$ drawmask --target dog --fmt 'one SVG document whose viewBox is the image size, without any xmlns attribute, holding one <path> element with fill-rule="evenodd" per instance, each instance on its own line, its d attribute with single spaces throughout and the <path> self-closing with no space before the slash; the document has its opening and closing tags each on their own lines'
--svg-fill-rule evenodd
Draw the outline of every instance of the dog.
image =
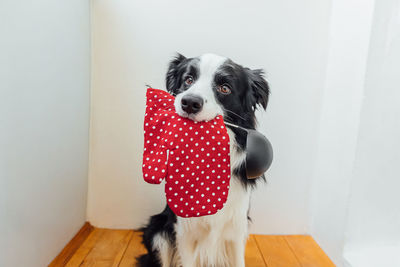
<svg viewBox="0 0 400 267">
<path fill-rule="evenodd" d="M 258 180 L 265 180 L 264 176 L 257 179 L 247 179 L 244 163 L 245 158 L 246 132 L 227 126 L 230 139 L 231 177 L 229 193 L 224 208 L 215 214 L 201 217 L 185 218 L 177 217 L 168 206 L 159 214 L 152 216 L 146 226 L 142 228 L 143 234 L 143 243 L 147 249 L 148 253 L 138 258 L 139 266 L 146 267 L 245 267 L 244 255 L 248 232 L 250 195 Z M 177 113 L 181 116 L 197 121 L 211 120 L 218 115 L 222 115 L 225 121 L 250 129 L 255 129 L 256 123 L 255 111 L 258 107 L 267 108 L 270 90 L 268 83 L 263 76 L 263 71 L 258 69 L 254 70 L 243 67 L 227 58 L 213 54 L 205 54 L 199 57 L 188 58 L 178 53 L 170 63 L 166 76 L 166 87 L 168 92 L 175 96 L 174 106 Z"/>
</svg>

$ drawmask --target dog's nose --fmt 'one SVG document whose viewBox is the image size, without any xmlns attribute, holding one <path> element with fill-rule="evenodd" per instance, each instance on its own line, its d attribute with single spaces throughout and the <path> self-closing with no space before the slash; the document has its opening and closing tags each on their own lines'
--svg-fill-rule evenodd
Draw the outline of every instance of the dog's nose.
<svg viewBox="0 0 400 267">
<path fill-rule="evenodd" d="M 183 110 L 189 114 L 193 114 L 197 113 L 202 110 L 203 104 L 203 100 L 201 97 L 194 95 L 189 94 L 182 97 L 181 102 L 181 106 Z"/>
</svg>

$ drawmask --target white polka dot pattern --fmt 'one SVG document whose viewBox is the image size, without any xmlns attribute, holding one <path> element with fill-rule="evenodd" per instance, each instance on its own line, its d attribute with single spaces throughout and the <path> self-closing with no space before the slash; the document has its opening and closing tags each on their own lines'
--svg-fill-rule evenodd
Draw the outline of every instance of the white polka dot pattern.
<svg viewBox="0 0 400 267">
<path fill-rule="evenodd" d="M 149 183 L 158 184 L 166 177 L 165 189 L 168 205 L 175 214 L 181 217 L 196 217 L 214 214 L 224 206 L 228 195 L 230 175 L 229 138 L 222 116 L 218 116 L 209 122 L 195 122 L 189 119 L 181 117 L 174 111 L 174 97 L 165 91 L 149 88 L 147 92 L 147 104 L 144 125 L 144 148 L 142 169 L 144 180 Z"/>
</svg>

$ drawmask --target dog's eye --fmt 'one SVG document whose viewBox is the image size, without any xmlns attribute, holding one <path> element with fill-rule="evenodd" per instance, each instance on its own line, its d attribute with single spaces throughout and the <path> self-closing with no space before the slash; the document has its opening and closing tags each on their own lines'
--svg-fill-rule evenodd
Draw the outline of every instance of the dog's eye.
<svg viewBox="0 0 400 267">
<path fill-rule="evenodd" d="M 217 87 L 217 91 L 225 95 L 229 95 L 231 92 L 231 90 L 229 86 L 225 84 L 224 85 L 220 85 Z"/>
<path fill-rule="evenodd" d="M 187 76 L 185 80 L 185 84 L 187 85 L 191 85 L 194 81 L 192 76 Z"/>
</svg>

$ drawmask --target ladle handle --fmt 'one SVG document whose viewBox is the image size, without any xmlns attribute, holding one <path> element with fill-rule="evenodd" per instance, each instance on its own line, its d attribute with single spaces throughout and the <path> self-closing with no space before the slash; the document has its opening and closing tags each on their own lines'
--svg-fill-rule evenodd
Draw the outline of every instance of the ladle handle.
<svg viewBox="0 0 400 267">
<path fill-rule="evenodd" d="M 248 130 L 244 128 L 234 124 L 228 122 L 224 122 L 226 125 L 239 129 L 243 130 L 247 132 L 248 132 Z"/>
</svg>

